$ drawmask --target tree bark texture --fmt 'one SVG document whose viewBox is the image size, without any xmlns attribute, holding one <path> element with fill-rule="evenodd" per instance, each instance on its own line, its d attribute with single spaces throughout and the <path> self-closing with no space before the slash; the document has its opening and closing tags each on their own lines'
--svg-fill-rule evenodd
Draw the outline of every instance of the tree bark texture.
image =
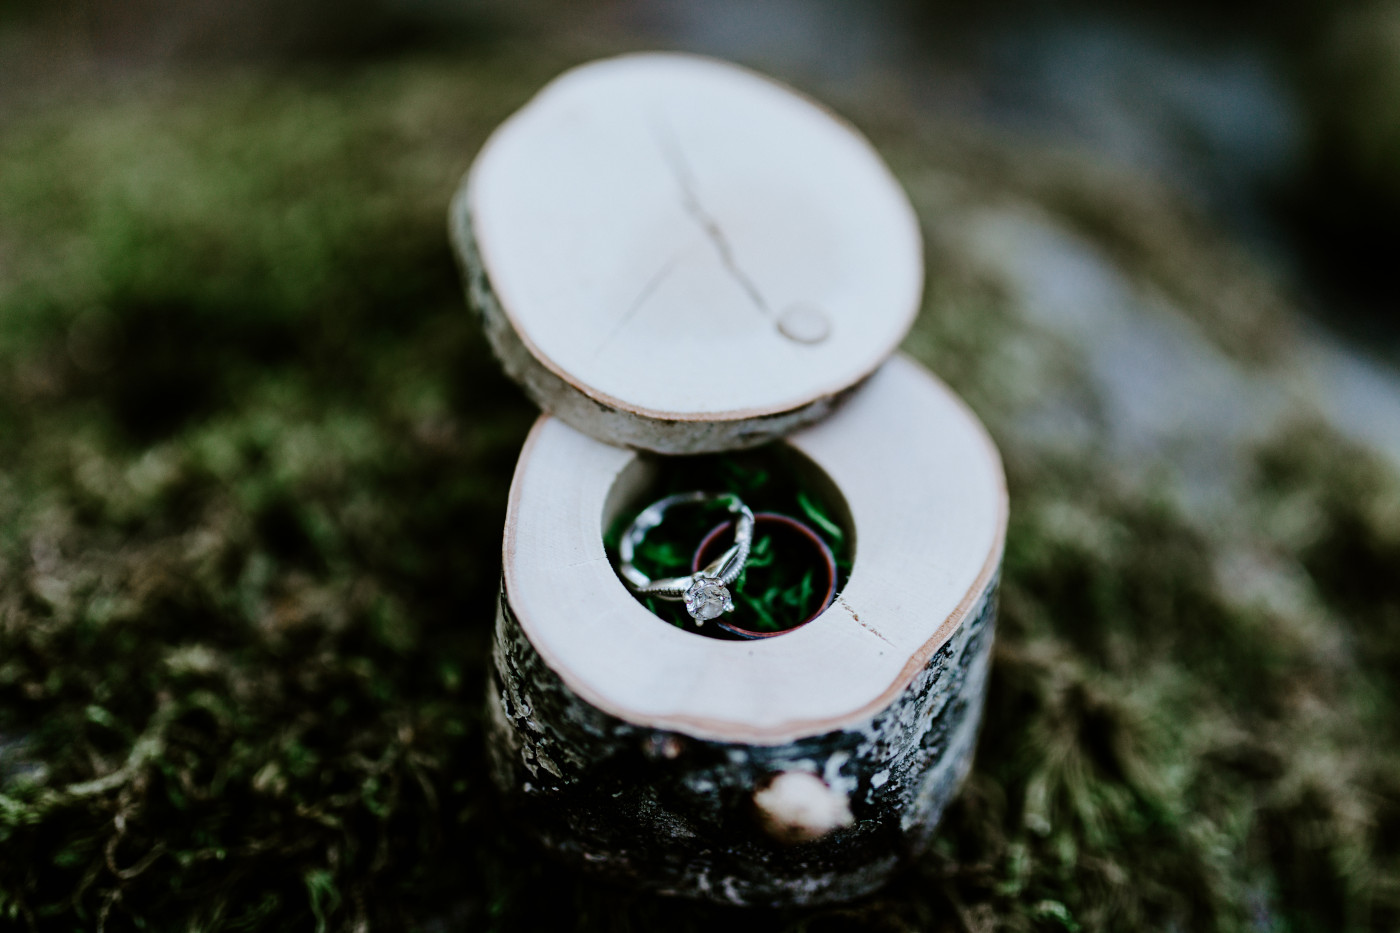
<svg viewBox="0 0 1400 933">
<path fill-rule="evenodd" d="M 516 621 L 504 586 L 498 606 L 488 718 L 493 774 L 510 807 L 549 850 L 587 870 L 645 888 L 742 905 L 801 905 L 850 899 L 877 889 L 898 866 L 925 850 L 944 809 L 970 768 L 986 688 L 1000 571 L 994 572 L 959 624 L 886 708 L 841 728 L 775 745 L 729 743 L 640 727 L 599 710 L 582 700 L 544 663 Z M 756 815 L 752 796 L 772 775 L 793 771 L 813 773 L 848 800 L 854 822 L 807 843 L 783 844 L 764 831 Z"/>
</svg>

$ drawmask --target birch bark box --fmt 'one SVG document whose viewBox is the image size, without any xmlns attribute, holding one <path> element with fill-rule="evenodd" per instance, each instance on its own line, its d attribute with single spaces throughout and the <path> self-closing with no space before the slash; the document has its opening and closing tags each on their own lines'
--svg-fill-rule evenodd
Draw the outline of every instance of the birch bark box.
<svg viewBox="0 0 1400 933">
<path fill-rule="evenodd" d="M 971 762 L 987 677 L 1007 505 L 999 455 L 970 410 L 920 365 L 894 353 L 920 304 L 923 253 L 916 219 L 899 185 L 861 134 L 807 99 L 743 68 L 689 56 L 652 53 L 590 63 L 556 79 L 488 139 L 452 204 L 449 222 L 470 299 L 503 366 L 545 410 L 523 448 L 509 498 L 488 710 L 493 775 L 524 826 L 554 852 L 584 867 L 643 887 L 743 904 L 805 904 L 868 893 L 923 849 Z M 733 450 L 772 442 L 783 446 L 807 483 L 825 490 L 854 541 L 849 574 L 835 601 L 808 624 L 762 641 L 722 641 L 670 625 L 649 612 L 621 582 L 603 542 L 606 528 L 646 504 L 671 455 Z"/>
</svg>

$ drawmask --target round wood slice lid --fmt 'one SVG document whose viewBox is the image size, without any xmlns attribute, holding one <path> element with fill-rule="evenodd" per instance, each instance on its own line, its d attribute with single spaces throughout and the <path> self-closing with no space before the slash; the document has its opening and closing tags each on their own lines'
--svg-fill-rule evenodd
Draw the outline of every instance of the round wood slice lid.
<svg viewBox="0 0 1400 933">
<path fill-rule="evenodd" d="M 770 440 L 824 415 L 843 394 L 866 378 L 893 352 L 914 320 L 922 289 L 922 246 L 917 220 L 905 194 L 869 143 L 850 125 L 786 87 L 737 66 L 681 54 L 637 54 L 587 64 L 563 74 L 497 129 L 482 149 L 451 207 L 451 227 L 472 300 L 506 369 L 544 408 L 594 438 L 674 454 L 747 447 Z"/>
</svg>

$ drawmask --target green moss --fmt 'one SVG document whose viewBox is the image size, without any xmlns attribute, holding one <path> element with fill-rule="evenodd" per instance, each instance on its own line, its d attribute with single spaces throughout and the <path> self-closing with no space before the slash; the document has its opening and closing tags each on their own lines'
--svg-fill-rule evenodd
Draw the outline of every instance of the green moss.
<svg viewBox="0 0 1400 933">
<path fill-rule="evenodd" d="M 995 283 L 933 249 L 927 309 L 907 347 L 951 382 L 990 425 L 1007 459 L 1013 506 L 993 681 L 976 769 L 926 861 L 878 896 L 854 906 L 777 914 L 692 905 L 600 887 L 549 864 L 503 820 L 486 780 L 479 721 L 506 490 L 533 409 L 498 372 L 462 303 L 443 228 L 446 199 L 484 134 L 555 67 L 539 55 L 465 62 L 407 61 L 340 75 L 203 79 L 13 121 L 0 136 L 0 812 L 0 926 L 40 929 L 708 929 L 1388 929 L 1400 924 L 1400 775 L 1396 682 L 1400 618 L 1395 474 L 1317 425 L 1298 425 L 1263 448 L 1228 522 L 1201 516 L 1121 470 L 1094 443 L 1067 453 L 1022 421 L 1043 373 L 1074 366 L 1036 338 Z M 964 148 L 885 137 L 926 216 L 932 178 L 957 179 L 964 197 L 1042 189 Z M 1176 241 L 1159 230 L 1119 256 L 1150 281 L 1185 276 Z M 1219 326 L 1223 345 L 1270 313 L 1254 301 Z M 1146 231 L 1155 209 L 1119 190 L 1122 223 Z M 1063 208 L 1082 236 L 1109 238 L 1092 211 Z"/>
<path fill-rule="evenodd" d="M 644 506 L 666 495 L 697 490 L 735 493 L 756 513 L 778 513 L 808 524 L 831 550 L 836 567 L 837 593 L 849 574 L 853 552 L 851 538 L 833 517 L 841 512 L 810 478 L 817 469 L 785 445 L 773 445 L 742 453 L 676 458 L 651 458 L 657 477 L 641 500 L 618 516 L 603 538 L 607 549 L 616 565 L 618 540 Z M 816 580 L 829 580 L 813 547 L 794 548 L 784 535 L 771 534 L 760 521 L 756 526 L 751 556 L 732 589 L 735 611 L 721 620 L 751 632 L 776 632 L 790 629 L 819 611 L 825 591 L 817 592 Z M 710 531 L 731 517 L 723 507 L 703 506 L 671 510 L 664 525 L 651 532 L 636 550 L 634 565 L 652 579 L 690 574 L 696 547 Z M 682 629 L 695 631 L 694 623 L 680 602 L 648 597 L 639 599 L 653 614 Z M 702 633 L 728 638 L 711 625 Z"/>
</svg>

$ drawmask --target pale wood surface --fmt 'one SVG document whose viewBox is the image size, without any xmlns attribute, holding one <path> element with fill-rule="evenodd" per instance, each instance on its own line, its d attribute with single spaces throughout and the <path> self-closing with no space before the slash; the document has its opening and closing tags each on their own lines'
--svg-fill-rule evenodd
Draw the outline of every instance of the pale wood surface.
<svg viewBox="0 0 1400 933">
<path fill-rule="evenodd" d="M 670 452 L 691 452 L 757 444 L 825 414 L 832 400 L 869 375 L 896 347 L 914 319 L 922 286 L 922 248 L 917 220 L 900 186 L 865 139 L 851 127 L 793 91 L 736 66 L 687 55 L 647 53 L 587 64 L 558 78 L 497 130 L 480 153 L 451 209 L 452 233 L 476 303 L 503 364 L 542 406 L 595 438 Z"/>
<path fill-rule="evenodd" d="M 721 740 L 774 744 L 840 727 L 888 705 L 924 667 L 984 591 L 999 562 L 1006 519 L 1006 495 L 999 457 L 977 420 L 949 390 L 915 363 L 899 355 L 888 363 L 832 417 L 792 436 L 789 442 L 823 469 L 844 496 L 854 525 L 856 546 L 852 575 L 836 603 L 814 622 L 792 633 L 758 642 L 726 642 L 702 637 L 659 621 L 635 600 L 617 577 L 603 548 L 602 528 L 644 480 L 636 453 L 597 442 L 553 418 L 542 417 L 526 443 L 511 490 L 504 550 L 505 592 L 523 633 L 569 688 L 589 703 L 628 722 Z"/>
</svg>

